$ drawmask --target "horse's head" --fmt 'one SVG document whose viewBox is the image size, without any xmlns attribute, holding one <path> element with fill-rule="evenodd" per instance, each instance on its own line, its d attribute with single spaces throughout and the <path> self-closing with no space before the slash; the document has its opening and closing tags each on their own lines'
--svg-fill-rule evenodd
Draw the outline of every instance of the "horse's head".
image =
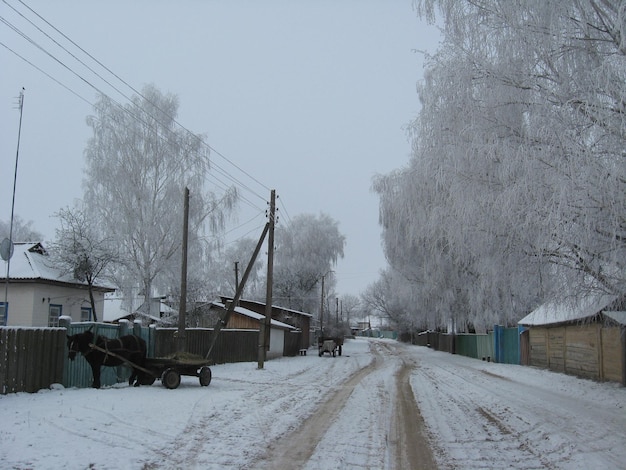
<svg viewBox="0 0 626 470">
<path fill-rule="evenodd" d="M 84 354 L 90 350 L 89 344 L 93 342 L 94 334 L 89 330 L 82 333 L 73 335 L 71 336 L 67 335 L 68 357 L 71 360 L 75 360 L 76 354 L 80 353 Z"/>
</svg>

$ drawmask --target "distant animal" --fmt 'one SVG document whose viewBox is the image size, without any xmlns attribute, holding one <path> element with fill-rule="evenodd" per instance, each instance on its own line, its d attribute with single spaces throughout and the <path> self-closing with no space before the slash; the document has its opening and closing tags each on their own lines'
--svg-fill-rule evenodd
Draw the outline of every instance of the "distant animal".
<svg viewBox="0 0 626 470">
<path fill-rule="evenodd" d="M 97 336 L 94 343 L 94 335 L 91 329 L 84 332 L 67 337 L 68 358 L 73 361 L 79 352 L 83 355 L 91 367 L 93 376 L 92 388 L 100 388 L 101 384 L 100 379 L 101 366 L 107 366 L 114 367 L 124 364 L 123 358 L 140 367 L 145 367 L 145 362 L 147 350 L 146 342 L 141 338 L 135 335 L 127 335 L 116 339 L 112 339 L 101 336 Z M 129 385 L 139 386 L 143 372 L 132 366 L 132 373 L 129 379 Z M 95 348 L 89 345 L 95 345 Z"/>
</svg>

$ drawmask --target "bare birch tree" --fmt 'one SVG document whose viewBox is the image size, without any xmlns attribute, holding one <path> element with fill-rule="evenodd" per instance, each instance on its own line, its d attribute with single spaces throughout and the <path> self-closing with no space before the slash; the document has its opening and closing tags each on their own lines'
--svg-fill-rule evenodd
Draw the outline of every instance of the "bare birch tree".
<svg viewBox="0 0 626 470">
<path fill-rule="evenodd" d="M 95 105 L 94 114 L 86 120 L 94 132 L 86 147 L 85 201 L 105 231 L 117 244 L 125 268 L 117 273 L 119 278 L 140 286 L 147 301 L 156 289 L 173 291 L 173 279 L 180 279 L 175 273 L 180 270 L 184 192 L 185 186 L 191 190 L 189 223 L 190 243 L 199 237 L 203 230 L 216 231 L 221 228 L 238 195 L 233 188 L 220 195 L 206 189 L 207 174 L 210 166 L 208 148 L 201 135 L 192 134 L 176 124 L 178 101 L 175 96 L 163 94 L 153 86 L 145 86 L 140 96 L 133 97 L 132 102 L 122 107 L 103 95 Z"/>
<path fill-rule="evenodd" d="M 332 277 L 329 273 L 340 257 L 344 255 L 345 236 L 340 233 L 338 223 L 325 213 L 318 216 L 307 214 L 303 214 L 292 218 L 289 224 L 285 227 L 279 226 L 276 231 L 276 246 L 274 266 L 274 295 L 276 299 L 280 299 L 287 307 L 305 311 L 316 311 L 319 307 L 321 296 L 319 296 L 322 276 L 325 276 L 325 294 L 331 293 L 334 286 Z"/>
</svg>

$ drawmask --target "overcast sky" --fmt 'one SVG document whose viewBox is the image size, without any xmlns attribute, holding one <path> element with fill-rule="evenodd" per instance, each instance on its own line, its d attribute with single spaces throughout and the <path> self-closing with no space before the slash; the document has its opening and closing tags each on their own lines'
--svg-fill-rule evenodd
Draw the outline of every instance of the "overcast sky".
<svg viewBox="0 0 626 470">
<path fill-rule="evenodd" d="M 84 121 L 101 91 L 123 104 L 135 93 L 126 84 L 139 91 L 147 83 L 179 97 L 179 122 L 192 132 L 206 134 L 214 162 L 236 182 L 245 199 L 226 239 L 232 241 L 244 234 L 255 238 L 260 235 L 270 189 L 277 189 L 280 224 L 297 215 L 326 213 L 339 222 L 339 229 L 346 237 L 345 256 L 336 267 L 339 294 L 358 294 L 378 278 L 378 271 L 386 266 L 381 247 L 377 196 L 370 191 L 372 177 L 406 165 L 411 150 L 405 127 L 420 111 L 415 85 L 423 76 L 423 55 L 414 50 L 435 51 L 439 32 L 418 19 L 409 0 L 273 0 L 263 1 L 57 0 L 6 0 L 0 7 L 0 220 L 9 221 L 19 119 L 16 101 L 22 86 L 25 90 L 15 207 L 15 213 L 33 225 L 48 240 L 53 240 L 58 223 L 53 214 L 82 196 L 83 152 L 91 131 Z M 216 170 L 212 183 L 218 193 L 232 183 Z M 60 35 L 50 24 L 117 75 L 110 74 Z M 100 78 L 53 42 L 52 37 L 97 72 Z M 14 11 L 12 7 L 46 32 L 49 38 Z"/>
</svg>

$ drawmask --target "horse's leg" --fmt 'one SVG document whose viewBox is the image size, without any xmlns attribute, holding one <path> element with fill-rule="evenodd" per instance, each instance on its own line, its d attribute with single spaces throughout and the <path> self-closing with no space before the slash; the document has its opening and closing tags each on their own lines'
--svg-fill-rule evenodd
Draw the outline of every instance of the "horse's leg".
<svg viewBox="0 0 626 470">
<path fill-rule="evenodd" d="M 100 378 L 100 367 L 99 365 L 94 363 L 90 363 L 91 369 L 92 369 L 93 381 L 92 387 L 95 388 L 99 389 L 101 387 Z"/>
<path fill-rule="evenodd" d="M 134 386 L 138 386 L 140 385 L 139 378 L 139 370 L 134 367 L 131 366 L 132 373 L 129 379 L 129 386 L 136 385 Z M 133 363 L 138 365 L 143 366 L 143 365 L 139 363 L 135 354 L 131 354 L 129 357 L 129 361 Z"/>
<path fill-rule="evenodd" d="M 133 385 L 133 380 L 134 382 L 134 386 L 137 387 L 141 385 L 141 381 L 140 378 L 142 373 L 138 370 L 134 368 L 133 367 L 133 372 L 130 379 L 129 384 L 129 385 Z"/>
<path fill-rule="evenodd" d="M 131 375 L 129 379 L 129 386 L 131 386 L 134 384 L 135 386 L 139 386 L 138 376 L 138 372 L 136 368 L 135 367 L 131 367 L 132 371 Z"/>
</svg>

